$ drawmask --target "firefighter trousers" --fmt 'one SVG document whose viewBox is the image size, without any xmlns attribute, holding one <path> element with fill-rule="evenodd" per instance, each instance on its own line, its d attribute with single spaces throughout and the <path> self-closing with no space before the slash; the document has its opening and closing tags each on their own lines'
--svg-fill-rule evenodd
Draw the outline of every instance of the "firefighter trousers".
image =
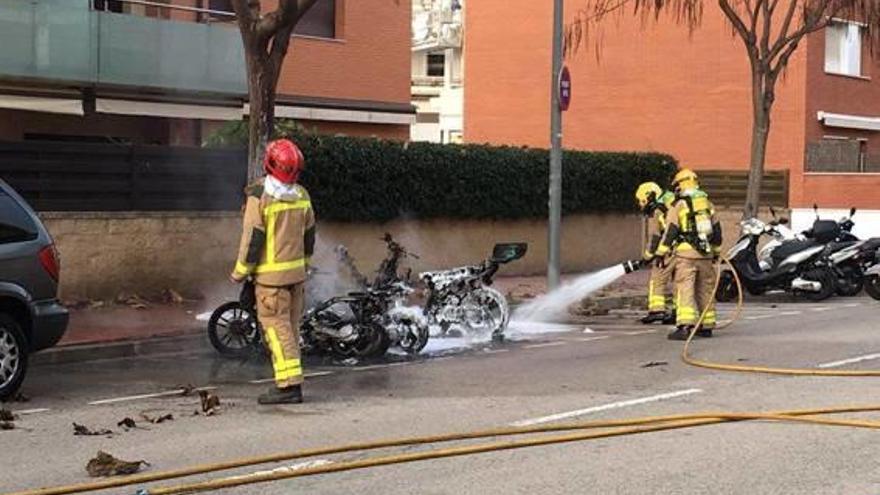
<svg viewBox="0 0 880 495">
<path fill-rule="evenodd" d="M 673 278 L 675 258 L 670 256 L 662 268 L 655 263 L 652 267 L 650 275 L 648 290 L 648 311 L 653 313 L 667 311 L 671 305 L 670 294 L 668 287 Z"/>
<path fill-rule="evenodd" d="M 709 307 L 701 326 L 705 329 L 714 329 L 716 322 L 715 302 L 713 291 L 716 274 L 713 260 L 708 258 L 690 258 L 677 256 L 675 262 L 674 278 L 675 284 L 676 325 L 681 326 L 691 326 L 695 324 L 704 310 Z"/>
<path fill-rule="evenodd" d="M 274 287 L 256 284 L 255 291 L 258 317 L 262 330 L 265 344 L 271 353 L 275 381 L 277 388 L 284 388 L 304 383 L 301 361 L 299 329 L 304 303 L 304 282 L 287 287 Z"/>
</svg>

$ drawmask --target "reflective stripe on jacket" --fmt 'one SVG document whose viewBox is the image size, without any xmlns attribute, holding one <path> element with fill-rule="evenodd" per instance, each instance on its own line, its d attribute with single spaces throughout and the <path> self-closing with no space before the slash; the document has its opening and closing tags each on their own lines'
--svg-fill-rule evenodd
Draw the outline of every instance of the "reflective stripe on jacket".
<svg viewBox="0 0 880 495">
<path fill-rule="evenodd" d="M 669 209 L 674 201 L 674 194 L 667 190 L 659 199 L 660 206 L 656 207 L 647 222 L 647 228 L 646 245 L 643 254 L 644 259 L 649 260 L 659 255 L 658 250 L 662 236 L 666 229 L 666 216 Z"/>
<path fill-rule="evenodd" d="M 260 182 L 248 187 L 241 242 L 235 269 L 236 275 L 243 276 L 253 275 L 257 284 L 268 286 L 287 286 L 302 282 L 306 279 L 307 264 L 314 249 L 315 218 L 308 192 L 301 185 L 295 188 L 295 197 L 279 199 L 266 194 Z"/>
</svg>

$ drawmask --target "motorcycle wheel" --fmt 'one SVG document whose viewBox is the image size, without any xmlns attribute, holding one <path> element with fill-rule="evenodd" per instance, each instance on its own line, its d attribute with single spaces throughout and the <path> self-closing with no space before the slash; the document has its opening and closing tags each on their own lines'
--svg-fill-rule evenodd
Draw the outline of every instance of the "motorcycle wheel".
<svg viewBox="0 0 880 495">
<path fill-rule="evenodd" d="M 404 330 L 399 345 L 407 354 L 412 355 L 418 354 L 426 345 L 429 339 L 429 329 L 427 325 L 410 320 L 400 321 L 399 327 Z"/>
<path fill-rule="evenodd" d="M 833 270 L 827 267 L 822 267 L 811 270 L 804 274 L 803 278 L 807 280 L 816 281 L 821 283 L 822 287 L 819 292 L 802 292 L 803 296 L 808 300 L 816 302 L 825 300 L 834 295 L 837 290 L 837 276 Z"/>
<path fill-rule="evenodd" d="M 722 272 L 718 287 L 715 294 L 715 298 L 717 302 L 730 302 L 735 300 L 738 296 L 738 288 L 731 270 L 726 270 Z"/>
<path fill-rule="evenodd" d="M 332 351 L 337 357 L 344 358 L 356 357 L 361 358 L 375 357 L 384 355 L 390 345 L 390 340 L 385 331 L 380 325 L 373 323 L 355 323 L 358 336 L 353 342 L 330 341 L 330 346 Z"/>
<path fill-rule="evenodd" d="M 865 278 L 864 288 L 865 292 L 871 297 L 876 300 L 880 300 L 880 276 L 873 275 Z"/>
<path fill-rule="evenodd" d="M 465 317 L 464 325 L 472 335 L 490 335 L 495 336 L 502 335 L 508 324 L 510 315 L 509 307 L 506 298 L 497 290 L 490 288 L 481 288 L 466 296 L 462 303 L 463 307 L 475 308 L 479 315 L 475 318 Z"/>
<path fill-rule="evenodd" d="M 836 293 L 841 296 L 850 297 L 858 295 L 862 290 L 864 286 L 864 276 L 860 267 L 856 265 L 845 265 L 838 268 L 837 287 Z"/>
<path fill-rule="evenodd" d="M 258 323 L 255 315 L 241 305 L 238 301 L 224 303 L 214 311 L 208 321 L 208 336 L 212 345 L 221 355 L 226 357 L 241 358 L 246 357 L 257 349 L 261 349 L 261 337 Z"/>
</svg>

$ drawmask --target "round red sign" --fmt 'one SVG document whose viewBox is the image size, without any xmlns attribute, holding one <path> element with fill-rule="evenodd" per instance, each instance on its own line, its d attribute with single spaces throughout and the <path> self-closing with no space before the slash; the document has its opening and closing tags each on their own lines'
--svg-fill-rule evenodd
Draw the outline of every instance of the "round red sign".
<svg viewBox="0 0 880 495">
<path fill-rule="evenodd" d="M 572 82 L 570 73 L 567 67 L 563 67 L 559 76 L 559 102 L 560 110 L 564 111 L 568 110 L 571 100 Z"/>
</svg>

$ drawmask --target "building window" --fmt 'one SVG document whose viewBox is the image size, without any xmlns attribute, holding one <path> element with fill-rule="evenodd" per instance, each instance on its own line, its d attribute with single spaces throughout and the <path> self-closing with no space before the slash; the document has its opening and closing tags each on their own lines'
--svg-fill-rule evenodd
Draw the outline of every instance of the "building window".
<svg viewBox="0 0 880 495">
<path fill-rule="evenodd" d="M 443 77 L 445 74 L 445 54 L 441 53 L 433 53 L 427 55 L 427 76 L 432 77 Z"/>
<path fill-rule="evenodd" d="M 336 38 L 336 0 L 318 0 L 314 5 L 300 20 L 294 30 L 294 34 L 325 38 Z"/>
<path fill-rule="evenodd" d="M 845 137 L 827 136 L 825 138 L 808 144 L 807 149 L 806 172 L 815 172 L 848 173 L 871 172 L 880 172 L 880 157 L 869 153 L 867 139 L 853 139 Z"/>
<path fill-rule="evenodd" d="M 861 68 L 862 54 L 861 44 L 862 38 L 862 26 L 856 23 L 835 21 L 825 29 L 826 44 L 825 49 L 825 71 L 829 73 L 857 76 L 862 76 Z"/>
<path fill-rule="evenodd" d="M 232 13 L 234 11 L 232 5 L 232 0 L 208 0 L 208 9 L 213 11 L 226 12 Z"/>
<path fill-rule="evenodd" d="M 123 2 L 119 0 L 93 0 L 93 9 L 100 11 L 105 11 L 117 13 L 123 13 Z"/>
</svg>

